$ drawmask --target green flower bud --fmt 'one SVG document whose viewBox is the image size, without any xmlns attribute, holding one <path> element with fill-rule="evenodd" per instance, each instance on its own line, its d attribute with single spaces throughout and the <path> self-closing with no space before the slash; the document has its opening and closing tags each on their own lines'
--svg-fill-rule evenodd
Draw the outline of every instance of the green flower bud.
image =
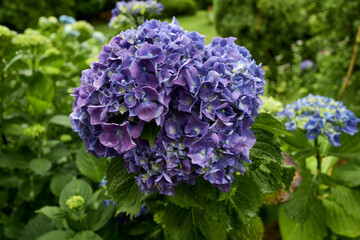
<svg viewBox="0 0 360 240">
<path fill-rule="evenodd" d="M 66 134 L 62 134 L 60 137 L 60 141 L 64 142 L 68 142 L 72 140 L 72 137 L 70 135 Z"/>
<path fill-rule="evenodd" d="M 27 127 L 24 131 L 24 135 L 28 137 L 35 138 L 36 138 L 42 135 L 46 132 L 46 128 L 43 126 L 39 124 L 34 124 L 34 125 Z"/>
<path fill-rule="evenodd" d="M 0 43 L 1 45 L 8 42 L 9 41 L 14 37 L 16 36 L 16 32 L 12 31 L 8 28 L 5 26 L 0 25 Z"/>
<path fill-rule="evenodd" d="M 92 25 L 85 21 L 78 21 L 71 25 L 72 30 L 77 31 L 80 33 L 80 38 L 83 40 L 85 40 L 91 37 L 94 31 L 94 27 Z"/>
<path fill-rule="evenodd" d="M 66 200 L 66 204 L 69 208 L 69 209 L 73 210 L 74 209 L 78 209 L 83 206 L 83 205 L 85 201 L 83 197 L 79 195 L 75 195 Z"/>
</svg>

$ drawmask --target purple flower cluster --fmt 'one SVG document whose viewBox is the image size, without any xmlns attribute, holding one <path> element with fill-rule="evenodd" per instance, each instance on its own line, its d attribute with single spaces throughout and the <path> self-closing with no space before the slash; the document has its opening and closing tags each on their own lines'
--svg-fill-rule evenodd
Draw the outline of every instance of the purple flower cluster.
<svg viewBox="0 0 360 240">
<path fill-rule="evenodd" d="M 352 135 L 358 131 L 357 125 L 360 121 L 360 119 L 355 117 L 354 113 L 346 108 L 343 103 L 330 98 L 309 94 L 309 95 L 294 102 L 287 105 L 283 111 L 278 114 L 279 116 L 283 115 L 289 120 L 285 125 L 288 130 L 294 130 L 298 127 L 307 130 L 307 136 L 309 140 L 315 140 L 321 133 L 327 136 L 331 144 L 335 146 L 340 146 L 340 133 L 344 132 Z"/>
<path fill-rule="evenodd" d="M 235 38 L 214 38 L 211 44 L 205 46 L 204 37 L 196 32 L 183 31 L 175 18 L 171 24 L 154 20 L 147 21 L 136 29 L 127 30 L 112 38 L 109 44 L 104 46 L 98 57 L 100 61 L 91 63 L 91 68 L 82 72 L 81 86 L 74 89 L 74 97 L 73 112 L 70 117 L 73 128 L 84 141 L 88 151 L 96 156 L 115 157 L 122 156 L 128 173 L 137 173 L 136 180 L 142 191 L 148 193 L 157 192 L 168 195 L 174 195 L 174 187 L 184 181 L 189 184 L 194 184 L 199 175 L 224 192 L 228 191 L 233 179 L 234 171 L 245 172 L 243 162 L 250 162 L 249 151 L 255 142 L 255 137 L 249 128 L 258 114 L 257 109 L 262 103 L 259 95 L 263 93 L 265 83 L 263 70 L 252 58 L 248 50 L 235 44 Z M 140 137 L 144 128 L 155 125 L 160 126 L 160 131 L 156 137 L 152 148 L 149 141 Z"/>
</svg>

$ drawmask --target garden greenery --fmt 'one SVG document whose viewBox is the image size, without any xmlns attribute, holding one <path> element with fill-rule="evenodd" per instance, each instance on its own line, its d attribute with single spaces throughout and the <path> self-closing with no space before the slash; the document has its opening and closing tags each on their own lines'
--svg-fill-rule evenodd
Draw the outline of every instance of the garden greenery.
<svg viewBox="0 0 360 240">
<path fill-rule="evenodd" d="M 122 31 L 109 41 L 89 23 L 67 16 L 39 18 L 37 27 L 20 33 L 0 25 L 0 239 L 54 240 L 75 239 L 208 239 L 212 240 L 245 239 L 263 239 L 274 226 L 284 240 L 356 239 L 360 237 L 360 139 L 356 89 L 357 64 L 356 55 L 353 61 L 355 68 L 344 97 L 345 103 L 332 99 L 338 94 L 352 51 L 352 45 L 358 46 L 360 42 L 355 35 L 357 1 L 276 1 L 232 1 L 231 9 L 222 6 L 222 1 L 215 1 L 216 25 L 228 23 L 220 30 L 241 33 L 238 39 L 216 37 L 206 46 L 202 35 L 182 29 L 176 20 L 170 23 L 150 19 L 135 28 Z M 180 12 L 184 6 L 193 6 L 193 0 L 165 2 Z M 337 12 L 343 13 L 345 22 L 338 21 Z M 172 11 L 164 2 L 164 14 Z M 286 34 L 282 35 L 275 31 L 279 26 Z M 228 15 L 239 10 L 241 14 Z M 103 2 L 95 0 L 90 5 Z"/>
</svg>

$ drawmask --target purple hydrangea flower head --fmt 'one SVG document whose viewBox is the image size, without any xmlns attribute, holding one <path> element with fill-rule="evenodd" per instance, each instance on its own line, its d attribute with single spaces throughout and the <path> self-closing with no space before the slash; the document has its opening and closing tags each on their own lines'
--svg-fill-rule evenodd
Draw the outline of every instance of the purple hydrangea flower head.
<svg viewBox="0 0 360 240">
<path fill-rule="evenodd" d="M 312 69 L 314 66 L 315 65 L 313 61 L 308 59 L 304 60 L 300 63 L 300 69 L 304 71 L 305 70 Z"/>
<path fill-rule="evenodd" d="M 294 130 L 298 127 L 306 130 L 308 139 L 311 140 L 315 140 L 321 133 L 327 136 L 331 144 L 335 146 L 340 146 L 340 133 L 344 132 L 352 135 L 358 131 L 357 125 L 360 121 L 360 119 L 355 116 L 354 113 L 346 108 L 343 103 L 330 98 L 309 94 L 309 95 L 294 102 L 287 105 L 283 111 L 278 114 L 279 116 L 283 115 L 289 120 L 285 125 L 288 130 Z"/>
<path fill-rule="evenodd" d="M 204 37 L 196 32 L 185 32 L 174 18 L 172 23 L 162 22 L 154 20 L 144 22 L 137 30 L 129 29 L 112 38 L 109 44 L 104 46 L 98 57 L 99 61 L 91 64 L 89 69 L 82 71 L 81 86 L 74 89 L 75 100 L 70 118 L 73 128 L 84 141 L 88 151 L 98 157 L 122 157 L 128 173 L 135 173 L 135 180 L 143 193 L 159 192 L 160 194 L 175 195 L 175 186 L 182 183 L 195 184 L 198 177 L 202 177 L 223 192 L 227 192 L 234 178 L 234 171 L 245 172 L 244 162 L 251 163 L 249 152 L 255 142 L 255 137 L 249 128 L 258 114 L 257 110 L 262 103 L 259 97 L 264 91 L 264 72 L 251 56 L 248 50 L 235 44 L 235 38 L 214 38 L 211 44 L 205 46 Z M 156 127 L 160 129 L 153 143 L 144 138 L 143 132 L 147 129 Z"/>
</svg>

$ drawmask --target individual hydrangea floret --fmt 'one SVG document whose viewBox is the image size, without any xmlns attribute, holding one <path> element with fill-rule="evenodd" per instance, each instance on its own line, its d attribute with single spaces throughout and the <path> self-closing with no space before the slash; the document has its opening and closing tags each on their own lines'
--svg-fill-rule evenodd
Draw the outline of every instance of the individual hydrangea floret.
<svg viewBox="0 0 360 240">
<path fill-rule="evenodd" d="M 136 175 L 135 179 L 142 191 L 148 193 L 157 192 L 168 195 L 174 195 L 174 187 L 184 182 L 193 185 L 198 177 L 202 177 L 221 190 L 227 192 L 233 180 L 234 171 L 245 173 L 244 162 L 250 162 L 249 151 L 255 143 L 255 137 L 249 128 L 258 114 L 258 107 L 263 103 L 259 97 L 264 92 L 264 72 L 251 56 L 248 50 L 235 44 L 235 38 L 214 38 L 211 44 L 205 46 L 204 37 L 196 32 L 185 32 L 174 18 L 172 23 L 162 22 L 154 20 L 147 21 L 136 29 L 129 29 L 112 38 L 109 44 L 104 46 L 98 57 L 99 61 L 91 63 L 91 68 L 82 72 L 80 87 L 74 89 L 75 100 L 70 118 L 73 128 L 84 141 L 88 151 L 98 157 L 122 157 L 128 172 Z M 142 134 L 156 128 L 160 129 L 152 144 Z"/>
<path fill-rule="evenodd" d="M 340 133 L 344 132 L 352 135 L 358 131 L 357 125 L 360 119 L 355 117 L 354 113 L 346 108 L 343 103 L 330 98 L 309 94 L 308 96 L 300 99 L 286 106 L 284 110 L 278 114 L 279 116 L 284 115 L 289 120 L 285 125 L 288 130 L 294 130 L 298 127 L 306 130 L 308 139 L 315 140 L 321 133 L 327 136 L 331 144 L 335 146 L 340 146 Z"/>
<path fill-rule="evenodd" d="M 312 60 L 306 59 L 304 60 L 300 63 L 300 68 L 302 71 L 306 70 L 313 69 L 315 64 L 314 63 Z"/>
<path fill-rule="evenodd" d="M 164 9 L 163 5 L 155 0 L 151 0 L 141 1 L 133 0 L 128 2 L 122 1 L 116 3 L 116 7 L 112 11 L 112 18 L 110 19 L 109 26 L 115 29 L 118 29 L 127 24 L 134 25 L 138 25 L 146 19 L 152 15 L 158 15 Z"/>
</svg>

